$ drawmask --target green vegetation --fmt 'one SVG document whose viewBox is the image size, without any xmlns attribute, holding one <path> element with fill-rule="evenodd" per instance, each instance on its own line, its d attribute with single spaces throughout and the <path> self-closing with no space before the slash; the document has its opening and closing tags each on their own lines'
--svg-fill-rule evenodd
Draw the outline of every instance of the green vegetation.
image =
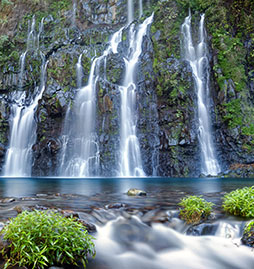
<svg viewBox="0 0 254 269">
<path fill-rule="evenodd" d="M 28 266 L 32 268 L 43 268 L 54 265 L 72 264 L 76 265 L 77 261 L 81 261 L 85 268 L 86 266 L 88 254 L 89 255 L 95 256 L 94 244 L 92 241 L 93 237 L 87 234 L 87 232 L 84 226 L 73 218 L 65 218 L 59 214 L 51 211 L 36 211 L 30 212 L 24 211 L 15 218 L 10 221 L 1 232 L 5 236 L 3 237 L 10 245 L 2 250 L 3 257 L 6 259 L 5 267 L 17 265 L 21 267 L 24 266 Z"/>
<path fill-rule="evenodd" d="M 223 205 L 222 205 L 224 210 L 229 213 L 237 216 L 248 217 L 254 217 L 254 206 L 253 208 L 254 202 L 254 186 L 250 187 L 246 187 L 241 189 L 238 189 L 227 194 L 223 197 Z"/>
<path fill-rule="evenodd" d="M 179 205 L 183 207 L 183 209 L 180 209 L 180 217 L 190 224 L 197 224 L 202 220 L 204 220 L 208 218 L 211 213 L 212 209 L 212 208 L 214 204 L 210 202 L 208 202 L 200 196 L 188 196 L 184 198 L 183 198 L 179 204 Z"/>
<path fill-rule="evenodd" d="M 244 234 L 247 234 L 251 236 L 254 236 L 254 220 L 250 221 L 247 225 L 246 223 L 244 230 Z"/>
</svg>

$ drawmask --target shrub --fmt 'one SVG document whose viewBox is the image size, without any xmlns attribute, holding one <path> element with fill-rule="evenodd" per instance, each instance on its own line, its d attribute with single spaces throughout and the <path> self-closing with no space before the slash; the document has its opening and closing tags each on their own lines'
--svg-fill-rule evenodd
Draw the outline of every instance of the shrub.
<svg viewBox="0 0 254 269">
<path fill-rule="evenodd" d="M 36 211 L 30 212 L 24 211 L 6 225 L 2 231 L 3 237 L 9 243 L 8 247 L 3 248 L 2 253 L 4 258 L 7 260 L 4 268 L 15 265 L 22 266 L 28 266 L 32 268 L 42 268 L 54 265 L 70 264 L 77 265 L 77 261 L 81 261 L 85 268 L 86 266 L 88 254 L 89 255 L 95 256 L 94 244 L 92 241 L 93 237 L 88 235 L 83 225 L 72 218 L 66 218 L 59 214 L 51 211 Z"/>
<path fill-rule="evenodd" d="M 223 205 L 222 205 L 224 210 L 229 213 L 237 216 L 250 217 L 254 217 L 254 186 L 250 187 L 246 187 L 241 189 L 238 189 L 229 193 L 224 195 L 223 200 Z"/>
<path fill-rule="evenodd" d="M 207 219 L 210 214 L 211 214 L 213 203 L 209 202 L 208 202 L 202 198 L 201 197 L 203 196 L 188 196 L 184 198 L 183 198 L 179 204 L 179 205 L 183 207 L 183 209 L 180 209 L 180 217 L 190 224 L 196 224 L 200 222 L 202 220 Z"/>
</svg>

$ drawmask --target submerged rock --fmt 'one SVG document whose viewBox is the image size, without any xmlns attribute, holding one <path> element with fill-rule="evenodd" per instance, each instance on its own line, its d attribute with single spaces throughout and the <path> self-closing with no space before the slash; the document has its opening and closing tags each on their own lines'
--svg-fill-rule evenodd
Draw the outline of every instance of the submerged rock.
<svg viewBox="0 0 254 269">
<path fill-rule="evenodd" d="M 145 191 L 134 188 L 133 189 L 129 189 L 127 193 L 128 196 L 146 196 L 147 194 Z"/>
</svg>

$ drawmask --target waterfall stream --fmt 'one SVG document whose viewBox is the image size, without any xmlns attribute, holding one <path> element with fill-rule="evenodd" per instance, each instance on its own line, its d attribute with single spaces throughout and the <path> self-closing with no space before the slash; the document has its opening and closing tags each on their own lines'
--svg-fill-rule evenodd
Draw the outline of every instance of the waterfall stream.
<svg viewBox="0 0 254 269">
<path fill-rule="evenodd" d="M 34 118 L 34 114 L 38 105 L 39 100 L 41 99 L 46 85 L 46 74 L 47 62 L 44 55 L 40 52 L 40 56 L 42 60 L 41 69 L 40 85 L 35 88 L 32 98 L 26 98 L 26 92 L 22 90 L 25 65 L 25 60 L 29 51 L 38 50 L 40 35 L 43 30 L 43 18 L 40 26 L 38 35 L 36 35 L 35 28 L 35 17 L 33 17 L 30 29 L 29 28 L 27 39 L 27 48 L 25 52 L 21 54 L 20 59 L 19 86 L 20 90 L 12 93 L 12 97 L 13 103 L 11 107 L 10 138 L 9 146 L 6 153 L 5 162 L 3 169 L 3 176 L 31 176 L 32 158 L 32 147 L 36 140 L 36 123 Z"/>
<path fill-rule="evenodd" d="M 135 26 L 133 23 L 130 27 L 129 34 L 129 43 L 128 54 L 125 59 L 125 73 L 123 85 L 120 87 L 121 99 L 121 125 L 120 148 L 120 171 L 119 176 L 145 176 L 142 166 L 142 162 L 141 157 L 139 143 L 138 139 L 136 135 L 136 121 L 134 112 L 136 104 L 136 93 L 137 87 L 135 83 L 135 77 L 136 67 L 140 56 L 142 52 L 142 46 L 143 38 L 146 34 L 148 26 L 152 23 L 153 15 L 148 18 L 135 30 Z"/>
<path fill-rule="evenodd" d="M 41 81 L 40 86 L 35 89 L 35 96 L 28 105 L 26 101 L 24 92 L 18 92 L 13 95 L 14 102 L 11 108 L 11 118 L 10 143 L 6 155 L 3 176 L 31 176 L 32 156 L 32 147 L 36 140 L 36 123 L 34 119 L 34 114 L 38 105 L 38 101 L 40 100 L 45 89 L 46 81 L 46 73 L 47 63 L 43 54 L 41 54 L 42 59 L 41 74 Z"/>
<path fill-rule="evenodd" d="M 134 11 L 133 0 L 128 0 L 128 24 L 130 24 L 134 19 Z"/>
<path fill-rule="evenodd" d="M 189 63 L 191 67 L 195 83 L 195 87 L 197 96 L 198 108 L 198 126 L 199 136 L 198 134 L 201 150 L 201 172 L 206 175 L 217 175 L 220 171 L 220 167 L 216 158 L 215 148 L 214 147 L 212 134 L 211 121 L 209 113 L 210 100 L 209 85 L 209 67 L 208 52 L 205 37 L 204 21 L 205 17 L 203 14 L 201 17 L 199 27 L 199 40 L 198 44 L 194 45 L 192 40 L 191 23 L 191 13 L 185 20 L 182 26 L 182 30 L 184 45 L 185 58 Z"/>
<path fill-rule="evenodd" d="M 143 15 L 143 0 L 139 0 L 139 17 L 140 19 Z"/>
<path fill-rule="evenodd" d="M 99 68 L 109 53 L 116 53 L 118 45 L 121 42 L 122 28 L 114 34 L 111 39 L 108 47 L 101 56 L 95 57 L 92 63 L 87 86 L 79 88 L 74 102 L 72 112 L 68 108 L 68 113 L 66 113 L 65 125 L 62 138 L 63 140 L 63 148 L 61 153 L 59 174 L 62 176 L 73 177 L 86 177 L 98 175 L 100 154 L 97 134 L 95 129 L 96 115 L 96 84 L 100 76 L 99 72 Z M 82 69 L 81 60 L 82 54 L 80 54 L 77 66 L 77 76 L 78 86 L 81 85 L 82 78 L 80 78 L 81 70 Z"/>
</svg>

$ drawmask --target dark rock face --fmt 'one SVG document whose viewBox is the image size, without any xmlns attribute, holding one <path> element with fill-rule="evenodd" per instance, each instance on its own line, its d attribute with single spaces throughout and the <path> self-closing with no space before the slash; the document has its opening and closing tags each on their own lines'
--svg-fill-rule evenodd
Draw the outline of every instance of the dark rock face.
<svg viewBox="0 0 254 269">
<path fill-rule="evenodd" d="M 76 64 L 81 53 L 83 72 L 82 84 L 86 86 L 93 57 L 101 55 L 106 48 L 111 35 L 125 25 L 127 20 L 127 0 L 101 0 L 77 1 L 76 11 L 73 7 L 73 1 L 62 0 L 60 10 L 56 1 L 43 0 L 37 5 L 31 2 L 30 8 L 17 0 L 13 6 L 3 4 L 0 8 L 0 15 L 8 14 L 8 19 L 0 28 L 0 66 L 2 71 L 0 77 L 0 169 L 3 167 L 5 154 L 9 141 L 10 108 L 12 103 L 12 92 L 18 90 L 26 91 L 28 99 L 32 98 L 35 88 L 39 86 L 42 60 L 40 52 L 44 54 L 47 61 L 47 85 L 35 114 L 37 125 L 37 140 L 33 147 L 33 163 L 32 174 L 39 176 L 58 175 L 59 160 L 64 141 L 61 136 L 67 109 L 71 108 L 77 92 Z M 155 11 L 154 20 L 142 45 L 143 50 L 136 73 L 137 97 L 136 115 L 137 119 L 137 134 L 140 144 L 144 171 L 149 176 L 200 176 L 200 149 L 198 141 L 196 98 L 190 66 L 181 58 L 181 40 L 180 27 L 189 10 L 184 1 L 147 1 L 143 0 L 144 12 L 146 17 Z M 254 152 L 253 153 L 254 121 L 254 82 L 254 53 L 253 28 L 243 29 L 237 24 L 243 24 L 240 17 L 238 22 L 228 15 L 227 7 L 235 14 L 234 5 L 229 7 L 223 2 L 219 11 L 208 1 L 205 5 L 197 4 L 193 7 L 194 29 L 201 10 L 206 11 L 207 36 L 210 53 L 210 85 L 212 101 L 211 112 L 218 158 L 225 176 L 253 176 Z M 100 75 L 96 85 L 97 101 L 97 116 L 95 120 L 100 152 L 100 176 L 117 176 L 119 167 L 120 121 L 120 99 L 119 86 L 124 78 L 125 66 L 123 57 L 127 48 L 128 28 L 126 25 L 117 54 L 108 54 L 106 68 L 103 63 L 98 71 Z M 44 16 L 44 29 L 40 36 L 38 48 L 32 50 L 27 53 L 22 87 L 19 86 L 19 57 L 26 49 L 26 35 L 31 24 L 32 14 L 36 16 L 36 32 L 39 32 L 39 22 Z M 253 17 L 251 11 L 254 5 L 250 4 L 249 10 L 243 9 L 252 22 Z M 138 4 L 136 0 L 135 5 L 135 18 L 138 18 Z M 244 33 L 240 39 L 237 34 L 241 29 Z M 229 29 L 223 29 L 224 25 L 229 25 Z M 219 13 L 221 20 L 215 19 Z"/>
</svg>

